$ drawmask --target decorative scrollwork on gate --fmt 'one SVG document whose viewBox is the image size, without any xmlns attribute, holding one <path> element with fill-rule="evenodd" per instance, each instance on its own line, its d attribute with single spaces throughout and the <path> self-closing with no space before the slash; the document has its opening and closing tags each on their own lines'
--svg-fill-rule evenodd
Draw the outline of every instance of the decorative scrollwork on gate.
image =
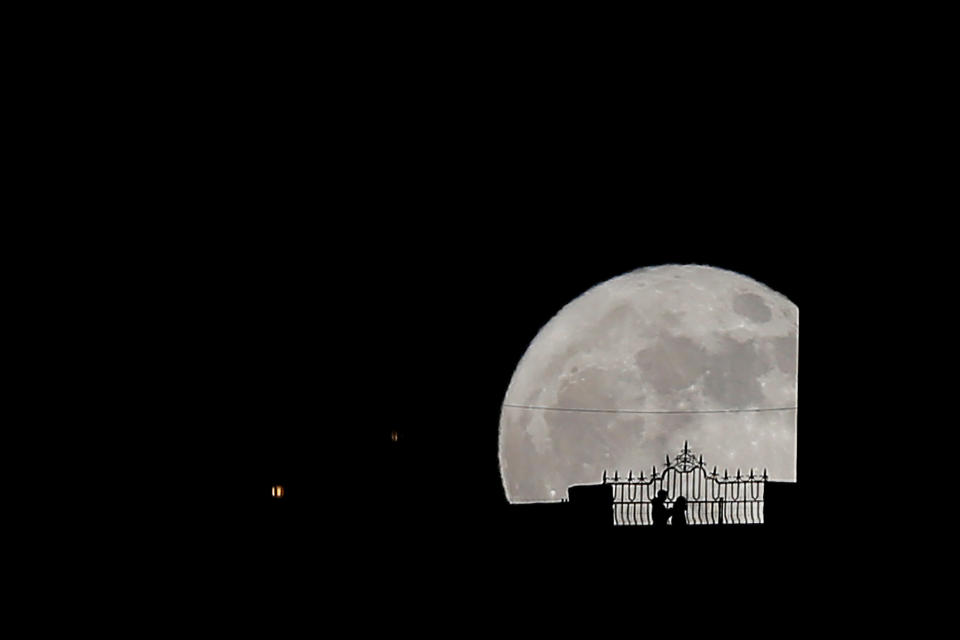
<svg viewBox="0 0 960 640">
<path fill-rule="evenodd" d="M 649 478 L 641 471 L 638 477 L 631 470 L 626 478 L 621 478 L 617 470 L 611 480 L 604 470 L 602 482 L 613 486 L 613 525 L 652 525 L 652 500 L 661 489 L 666 490 L 668 494 L 665 504 L 670 507 L 679 495 L 687 498 L 687 523 L 691 525 L 724 524 L 758 524 L 763 522 L 764 490 L 768 477 L 765 468 L 762 475 L 756 475 L 752 468 L 746 478 L 738 468 L 733 478 L 726 469 L 721 478 L 715 465 L 712 472 L 707 472 L 702 456 L 694 456 L 685 440 L 683 450 L 671 461 L 669 455 L 665 456 L 665 465 L 661 473 L 655 465 Z"/>
</svg>

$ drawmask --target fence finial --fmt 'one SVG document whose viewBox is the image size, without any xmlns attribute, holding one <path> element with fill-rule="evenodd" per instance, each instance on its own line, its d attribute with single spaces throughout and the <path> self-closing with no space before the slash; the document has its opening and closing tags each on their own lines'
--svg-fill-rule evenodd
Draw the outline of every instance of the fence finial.
<svg viewBox="0 0 960 640">
<path fill-rule="evenodd" d="M 632 482 L 633 478 L 632 470 L 630 470 L 629 473 L 628 477 L 628 481 Z"/>
<path fill-rule="evenodd" d="M 726 480 L 728 477 L 728 471 L 725 467 L 724 474 L 724 479 Z"/>
<path fill-rule="evenodd" d="M 645 476 L 644 477 L 644 472 L 641 470 L 639 479 L 642 481 L 644 480 Z"/>
<path fill-rule="evenodd" d="M 718 473 L 716 464 L 713 469 L 712 475 L 716 476 Z"/>
<path fill-rule="evenodd" d="M 670 466 L 670 462 L 669 455 L 665 455 L 665 464 L 666 466 Z"/>
<path fill-rule="evenodd" d="M 602 483 L 605 484 L 606 484 L 607 478 L 607 472 L 604 468 L 603 473 L 603 479 Z"/>
<path fill-rule="evenodd" d="M 739 480 L 741 477 L 741 473 L 740 468 L 738 468 L 736 478 Z"/>
<path fill-rule="evenodd" d="M 619 474 L 618 470 L 615 470 L 614 480 L 615 482 L 619 480 Z"/>
<path fill-rule="evenodd" d="M 763 479 L 766 481 L 768 477 L 767 474 L 767 470 L 768 469 L 764 468 L 763 473 Z"/>
<path fill-rule="evenodd" d="M 688 452 L 688 444 L 687 440 L 685 440 L 684 445 L 684 454 L 686 455 Z"/>
<path fill-rule="evenodd" d="M 749 478 L 752 479 L 754 478 L 754 470 L 751 466 L 750 471 Z"/>
</svg>

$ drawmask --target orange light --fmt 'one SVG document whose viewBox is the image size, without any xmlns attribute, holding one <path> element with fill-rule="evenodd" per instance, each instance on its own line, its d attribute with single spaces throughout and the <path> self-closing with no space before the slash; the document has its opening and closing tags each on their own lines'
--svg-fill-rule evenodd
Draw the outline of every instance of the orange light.
<svg viewBox="0 0 960 640">
<path fill-rule="evenodd" d="M 398 441 L 398 433 L 395 429 L 391 434 L 391 439 L 394 443 Z"/>
<path fill-rule="evenodd" d="M 282 485 L 274 485 L 271 489 L 271 493 L 273 497 L 278 498 L 282 498 L 284 494 L 284 489 Z"/>
</svg>

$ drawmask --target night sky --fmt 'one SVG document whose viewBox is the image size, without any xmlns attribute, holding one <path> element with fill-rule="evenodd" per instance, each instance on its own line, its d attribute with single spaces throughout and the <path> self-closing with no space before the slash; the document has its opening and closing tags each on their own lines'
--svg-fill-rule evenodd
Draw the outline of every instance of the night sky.
<svg viewBox="0 0 960 640">
<path fill-rule="evenodd" d="M 177 352 L 185 355 L 169 387 L 177 399 L 170 441 L 184 444 L 208 481 L 199 501 L 200 517 L 217 531 L 216 549 L 229 549 L 229 558 L 249 558 L 252 552 L 272 564 L 279 549 L 286 565 L 320 571 L 342 553 L 364 569 L 350 576 L 394 576 L 382 589 L 393 594 L 426 566 L 466 579 L 505 564 L 536 562 L 546 577 L 561 569 L 556 558 L 580 558 L 590 576 L 597 551 L 608 543 L 572 543 L 564 532 L 536 533 L 514 517 L 503 493 L 498 457 L 499 408 L 516 365 L 540 328 L 567 303 L 598 283 L 637 268 L 668 263 L 698 263 L 744 273 L 798 304 L 804 321 L 799 359 L 798 478 L 805 502 L 796 507 L 833 525 L 850 504 L 848 492 L 832 473 L 837 455 L 848 455 L 857 432 L 836 430 L 847 418 L 834 410 L 852 391 L 838 391 L 850 370 L 839 365 L 842 345 L 866 338 L 855 330 L 865 308 L 846 291 L 851 265 L 838 260 L 829 234 L 805 216 L 811 204 L 781 183 L 707 183 L 697 188 L 698 197 L 681 198 L 677 180 L 603 195 L 602 180 L 592 173 L 589 178 L 550 179 L 539 201 L 499 187 L 479 194 L 475 182 L 447 184 L 425 201 L 397 185 L 354 185 L 384 194 L 368 203 L 338 197 L 309 199 L 312 215 L 288 218 L 266 214 L 302 205 L 253 198 L 245 207 L 264 214 L 208 227 L 178 268 Z M 777 575 L 782 570 L 765 564 L 766 552 L 742 550 L 758 575 Z M 661 553 L 656 565 L 665 571 L 683 549 Z M 270 498 L 270 486 L 280 483 L 287 492 L 282 501 Z M 800 562 L 777 541 L 775 557 Z M 793 539 L 811 549 L 807 533 L 798 530 Z M 831 392 L 822 391 L 825 370 L 832 372 Z"/>
<path fill-rule="evenodd" d="M 843 99 L 857 74 L 844 65 L 833 82 L 770 57 L 765 47 L 743 46 L 741 60 L 725 65 L 712 49 L 693 55 L 683 70 L 660 60 L 684 56 L 681 42 L 647 52 L 654 62 L 617 68 L 575 57 L 540 65 L 554 54 L 537 48 L 537 66 L 505 59 L 504 72 L 486 69 L 488 43 L 477 46 L 466 66 L 429 46 L 411 66 L 391 53 L 369 53 L 361 40 L 317 53 L 311 45 L 325 35 L 289 39 L 283 26 L 284 58 L 269 62 L 258 34 L 236 29 L 236 37 L 257 45 L 247 57 L 230 47 L 212 46 L 217 63 L 204 67 L 190 54 L 167 88 L 139 67 L 129 75 L 149 79 L 140 93 L 110 79 L 126 95 L 102 115 L 123 141 L 115 147 L 102 144 L 99 127 L 81 120 L 68 126 L 88 133 L 73 162 L 88 168 L 88 147 L 118 164 L 75 187 L 54 182 L 43 190 L 65 194 L 74 208 L 117 209 L 117 220 L 72 223 L 108 247 L 77 241 L 71 228 L 48 223 L 80 253 L 75 264 L 56 270 L 56 288 L 35 287 L 38 297 L 55 299 L 47 337 L 69 356 L 62 367 L 37 360 L 73 388 L 78 379 L 96 388 L 43 400 L 68 410 L 63 448 L 77 467 L 99 466 L 73 452 L 84 445 L 108 457 L 97 478 L 120 489 L 100 492 L 70 477 L 49 493 L 78 498 L 54 536 L 91 522 L 94 502 L 123 519 L 103 539 L 160 531 L 160 551 L 184 544 L 202 557 L 216 552 L 239 573 L 280 551 L 291 566 L 308 566 L 315 587 L 338 555 L 348 556 L 354 579 L 379 586 L 380 603 L 405 589 L 427 559 L 469 581 L 489 558 L 509 553 L 515 590 L 531 557 L 555 564 L 574 547 L 556 531 L 533 540 L 511 514 L 498 472 L 499 409 L 515 367 L 538 330 L 566 304 L 600 282 L 644 266 L 695 263 L 731 270 L 759 281 L 798 304 L 803 320 L 799 351 L 798 480 L 811 529 L 843 560 L 851 548 L 830 538 L 841 525 L 879 521 L 864 504 L 870 476 L 923 459 L 937 443 L 906 434 L 915 424 L 876 407 L 876 398 L 928 403 L 903 391 L 906 378 L 938 379 L 891 365 L 892 355 L 919 350 L 924 332 L 906 333 L 886 313 L 930 318 L 929 300 L 916 292 L 925 277 L 897 275 L 907 250 L 917 250 L 925 270 L 933 244 L 901 234 L 925 189 L 909 189 L 910 206 L 867 206 L 865 195 L 884 200 L 895 184 L 856 155 L 881 155 L 890 123 L 871 115 L 885 99 L 851 106 Z M 730 577 L 739 566 L 713 548 L 674 549 L 658 567 L 712 564 L 704 575 Z M 607 569 L 656 584 L 641 560 L 658 549 L 623 549 Z M 763 577 L 790 575 L 764 553 L 745 552 Z M 603 545 L 576 543 L 586 562 L 611 559 Z M 870 443 L 894 443 L 896 460 L 870 454 Z M 813 42 L 806 35 L 789 57 L 806 59 Z M 776 550 L 776 563 L 792 557 L 793 544 Z M 30 428 L 47 440 L 51 420 Z M 282 501 L 269 496 L 275 483 L 287 490 Z M 570 593 L 547 576 L 540 586 Z M 98 366 L 111 370 L 105 383 L 92 373 Z M 933 224 L 923 234 L 948 235 Z M 402 557 L 403 565 L 375 566 Z"/>
<path fill-rule="evenodd" d="M 300 132 L 277 120 L 276 143 L 212 132 L 217 168 L 205 173 L 196 157 L 197 200 L 190 202 L 214 213 L 170 222 L 162 232 L 170 239 L 142 295 L 156 291 L 150 347 L 165 364 L 155 437 L 171 444 L 171 466 L 188 453 L 187 469 L 203 469 L 200 515 L 228 532 L 357 531 L 386 540 L 398 534 L 412 540 L 440 530 L 503 532 L 512 526 L 499 472 L 498 437 L 500 406 L 515 367 L 538 330 L 567 303 L 601 282 L 635 269 L 667 263 L 698 263 L 742 273 L 786 296 L 800 307 L 805 325 L 801 341 L 798 479 L 810 482 L 830 462 L 829 431 L 805 427 L 806 403 L 817 398 L 807 378 L 819 368 L 818 345 L 855 341 L 846 304 L 852 265 L 837 258 L 849 251 L 850 238 L 820 216 L 831 197 L 831 179 L 820 175 L 806 125 L 783 128 L 770 116 L 729 113 L 749 130 L 718 126 L 719 111 L 708 121 L 683 120 L 689 109 L 673 115 L 680 128 L 653 128 L 642 143 L 634 134 L 623 143 L 598 120 L 595 141 L 557 137 L 534 113 L 502 130 L 489 123 L 456 127 L 457 137 L 424 139 L 395 121 L 373 119 L 355 134 L 319 126 Z M 173 465 L 158 476 L 189 486 L 193 476 Z M 274 483 L 286 487 L 283 501 L 270 498 Z M 841 310 L 825 321 L 820 309 Z M 364 120 L 362 108 L 349 121 Z"/>
<path fill-rule="evenodd" d="M 493 202 L 456 215 L 452 202 L 415 221 L 378 221 L 375 216 L 343 226 L 331 221 L 289 226 L 253 224 L 238 235 L 225 234 L 194 271 L 190 329 L 198 355 L 188 388 L 197 405 L 189 435 L 215 462 L 218 489 L 230 516 L 255 525 L 285 518 L 320 526 L 329 520 L 381 526 L 385 520 L 411 534 L 443 524 L 498 526 L 507 512 L 498 466 L 499 408 L 516 364 L 539 329 L 568 302 L 596 284 L 636 268 L 667 263 L 699 263 L 741 272 L 787 296 L 802 309 L 810 281 L 810 250 L 792 233 L 788 214 L 770 215 L 762 230 L 744 231 L 752 222 L 738 217 L 715 232 L 681 224 L 645 222 L 686 215 L 664 203 L 636 203 L 634 215 L 603 215 L 604 204 L 578 200 L 535 223 L 483 216 Z M 799 478 L 815 458 L 801 420 L 799 427 Z M 283 484 L 287 494 L 281 502 L 269 497 L 272 484 Z"/>
</svg>

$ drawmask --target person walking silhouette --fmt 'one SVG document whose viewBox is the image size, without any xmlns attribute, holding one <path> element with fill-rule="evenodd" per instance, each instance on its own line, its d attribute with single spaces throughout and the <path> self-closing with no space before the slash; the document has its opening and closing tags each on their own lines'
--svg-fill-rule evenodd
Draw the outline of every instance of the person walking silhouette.
<svg viewBox="0 0 960 640">
<path fill-rule="evenodd" d="M 661 488 L 658 492 L 656 497 L 651 500 L 653 525 L 657 528 L 665 528 L 667 525 L 667 520 L 672 514 L 672 509 L 666 509 L 664 502 L 669 493 Z"/>
<path fill-rule="evenodd" d="M 671 526 L 686 526 L 687 524 L 685 514 L 687 510 L 687 499 L 683 496 L 679 496 L 675 501 L 672 509 L 671 510 L 672 517 Z"/>
</svg>

